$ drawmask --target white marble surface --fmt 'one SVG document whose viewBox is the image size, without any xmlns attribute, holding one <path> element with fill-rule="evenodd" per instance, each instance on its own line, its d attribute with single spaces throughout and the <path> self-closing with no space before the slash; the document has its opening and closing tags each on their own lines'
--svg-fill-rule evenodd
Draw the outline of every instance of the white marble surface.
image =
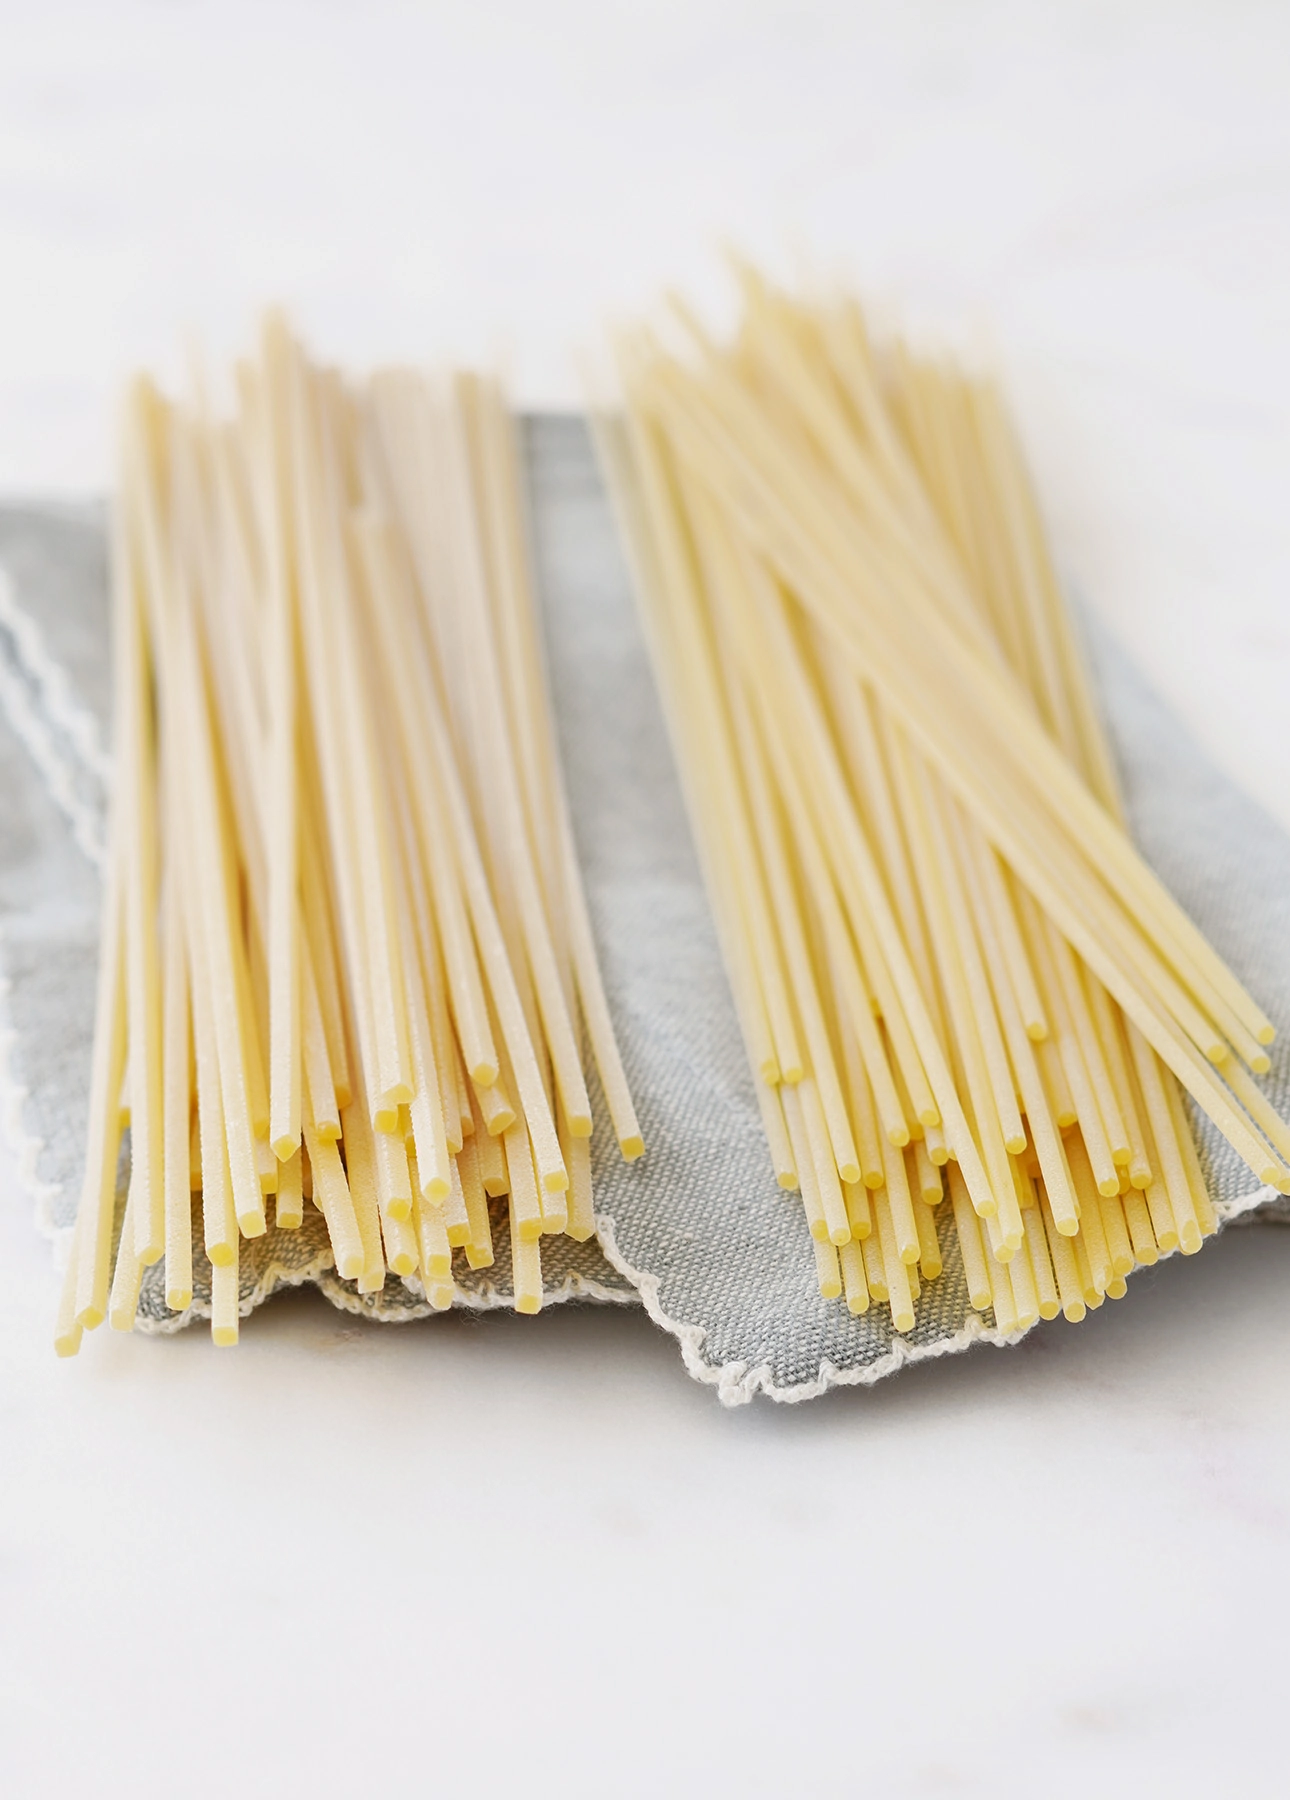
<svg viewBox="0 0 1290 1800">
<path fill-rule="evenodd" d="M 6 1164 L 0 1213 L 0 1792 L 126 1795 L 175 1779 L 193 1796 L 344 1794 L 366 1780 L 567 1794 L 900 1795 L 1277 1794 L 1290 1454 L 1290 1234 L 1250 1231 L 1148 1276 L 1090 1322 L 794 1410 L 722 1414 L 643 1319 L 598 1315 L 364 1331 L 305 1298 L 267 1308 L 231 1356 L 203 1343 L 93 1339 L 73 1366 L 46 1353 L 53 1281 Z M 790 271 L 807 249 L 930 329 L 953 330 L 1003 363 L 1032 447 L 1064 567 L 1228 769 L 1290 826 L 1290 505 L 1290 12 L 1281 4 L 814 5 L 777 3 L 369 5 L 52 3 L 0 5 L 0 491 L 85 492 L 105 485 L 113 387 L 137 359 L 178 366 L 186 329 L 224 355 L 269 296 L 286 298 L 318 344 L 341 358 L 504 352 L 524 400 L 571 402 L 602 317 L 642 306 L 669 280 L 722 304 L 716 245 L 726 235 Z"/>
</svg>

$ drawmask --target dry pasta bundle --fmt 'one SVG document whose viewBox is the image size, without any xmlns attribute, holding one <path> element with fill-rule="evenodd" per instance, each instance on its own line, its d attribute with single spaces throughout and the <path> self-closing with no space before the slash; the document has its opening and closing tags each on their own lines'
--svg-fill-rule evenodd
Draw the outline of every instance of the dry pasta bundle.
<svg viewBox="0 0 1290 1800">
<path fill-rule="evenodd" d="M 621 343 L 624 415 L 602 421 L 601 447 L 636 565 L 638 591 L 779 1184 L 801 1195 L 822 1293 L 861 1313 L 877 1301 L 906 1333 L 955 1233 L 972 1305 L 1006 1334 L 1062 1312 L 1073 1321 L 1124 1290 L 1129 1271 L 1176 1249 L 1192 1254 L 1216 1228 L 1180 1092 L 1186 1089 L 1264 1184 L 1290 1192 L 1290 1134 L 1252 1077 L 1267 1070 L 1272 1025 L 1135 852 L 1126 834 L 1111 761 L 1045 548 L 1035 500 L 996 389 L 949 364 L 874 343 L 851 301 L 798 302 L 742 270 L 743 316 L 732 343 L 721 347 L 677 304 L 678 348 L 645 331 Z"/>
<path fill-rule="evenodd" d="M 166 1304 L 180 1311 L 192 1300 L 194 1237 L 211 1261 L 214 1341 L 237 1341 L 240 1239 L 300 1227 L 308 1205 L 322 1212 L 339 1274 L 371 1293 L 391 1274 L 420 1283 L 434 1308 L 452 1303 L 454 1253 L 478 1269 L 493 1262 L 490 1204 L 508 1208 L 516 1309 L 534 1313 L 542 1304 L 541 1237 L 592 1236 L 591 1109 L 582 1053 L 588 1043 L 623 1157 L 643 1148 L 602 988 L 558 760 L 528 570 L 515 444 L 500 390 L 490 378 L 382 371 L 360 388 L 311 363 L 276 315 L 266 322 L 258 362 L 238 366 L 232 412 L 218 417 L 202 392 L 180 405 L 140 378 L 128 395 L 114 545 L 115 760 L 85 1179 L 55 1337 L 62 1355 L 103 1319 L 132 1328 L 144 1267 L 165 1257 Z M 118 1154 L 128 1124 L 131 1160 L 124 1207 L 116 1204 Z"/>
</svg>

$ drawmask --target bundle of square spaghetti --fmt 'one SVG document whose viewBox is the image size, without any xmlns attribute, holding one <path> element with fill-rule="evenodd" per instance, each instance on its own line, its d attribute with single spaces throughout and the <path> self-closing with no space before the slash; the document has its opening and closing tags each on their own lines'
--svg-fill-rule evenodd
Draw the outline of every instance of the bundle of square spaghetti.
<svg viewBox="0 0 1290 1800">
<path fill-rule="evenodd" d="M 212 1264 L 212 1330 L 217 1344 L 237 1341 L 241 1238 L 300 1227 L 308 1204 L 322 1212 L 339 1274 L 371 1293 L 392 1273 L 419 1282 L 433 1307 L 451 1304 L 454 1249 L 478 1269 L 493 1260 L 489 1199 L 508 1207 L 516 1309 L 534 1313 L 542 1303 L 542 1235 L 592 1236 L 591 1112 L 581 1052 L 585 1033 L 623 1157 L 643 1149 L 598 971 L 557 758 L 526 559 L 515 448 L 499 389 L 487 379 L 384 372 L 359 389 L 309 362 L 279 319 L 269 320 L 258 365 L 238 368 L 233 415 L 216 418 L 204 398 L 178 406 L 141 379 L 128 397 L 114 547 L 114 782 L 84 1187 L 55 1337 L 63 1355 L 103 1319 L 132 1328 L 144 1267 L 165 1257 L 166 1303 L 178 1312 L 192 1300 L 195 1232 Z M 128 1122 L 131 1164 L 124 1207 L 116 1205 L 118 1153 Z"/>
<path fill-rule="evenodd" d="M 680 351 L 643 332 L 621 346 L 625 418 L 604 422 L 604 455 L 636 558 L 639 593 L 779 1184 L 801 1194 L 822 1292 L 861 1314 L 876 1300 L 905 1333 L 956 1232 L 971 1300 L 1005 1335 L 1062 1311 L 1072 1321 L 1124 1290 L 1129 1271 L 1177 1248 L 1191 1254 L 1216 1227 L 1181 1097 L 1181 1083 L 1265 1185 L 1290 1191 L 1290 1134 L 1250 1075 L 1267 1069 L 1273 1026 L 1135 852 L 1125 830 L 1114 775 L 1017 448 L 994 387 L 896 344 L 877 352 L 853 303 L 799 304 L 743 271 L 743 320 L 730 347 L 718 347 L 679 305 Z"/>
</svg>

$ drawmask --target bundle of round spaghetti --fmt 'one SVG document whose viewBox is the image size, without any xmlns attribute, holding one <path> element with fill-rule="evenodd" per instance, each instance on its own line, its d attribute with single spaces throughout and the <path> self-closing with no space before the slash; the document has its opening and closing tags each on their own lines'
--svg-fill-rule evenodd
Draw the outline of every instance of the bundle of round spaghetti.
<svg viewBox="0 0 1290 1800">
<path fill-rule="evenodd" d="M 680 349 L 642 332 L 621 346 L 625 415 L 603 421 L 603 452 L 637 566 L 638 589 L 779 1183 L 801 1194 L 823 1292 L 861 1313 L 878 1300 L 904 1333 L 956 1233 L 971 1302 L 1005 1334 L 1061 1311 L 1071 1320 L 1123 1292 L 1129 1271 L 1175 1249 L 1193 1253 L 1216 1226 L 1181 1097 L 1180 1083 L 1264 1184 L 1290 1192 L 1290 1134 L 1252 1077 L 1267 1070 L 1271 1024 L 1136 853 L 1124 829 L 1114 770 L 1048 557 L 1032 491 L 996 389 L 950 365 L 872 342 L 852 302 L 797 303 L 744 270 L 742 321 L 732 344 L 718 347 L 679 305 Z"/>
<path fill-rule="evenodd" d="M 132 1328 L 144 1267 L 165 1257 L 166 1303 L 178 1312 L 192 1302 L 194 1236 L 212 1265 L 212 1330 L 218 1344 L 238 1337 L 240 1239 L 301 1227 L 308 1204 L 322 1212 L 339 1275 L 372 1293 L 392 1274 L 420 1284 L 433 1308 L 452 1304 L 454 1252 L 478 1269 L 494 1261 L 490 1202 L 508 1209 L 515 1308 L 532 1313 L 542 1305 L 541 1237 L 592 1236 L 591 1111 L 582 1056 L 586 1037 L 623 1157 L 643 1149 L 600 978 L 558 761 L 529 577 L 515 444 L 499 388 L 488 378 L 385 372 L 358 388 L 311 364 L 276 316 L 266 323 L 259 362 L 239 367 L 232 416 L 216 417 L 202 395 L 182 406 L 139 379 L 128 397 L 114 547 L 115 769 L 85 1183 L 57 1325 L 57 1349 L 68 1355 L 101 1319 Z M 116 1205 L 118 1152 L 127 1123 L 131 1147 L 125 1205 Z"/>
</svg>

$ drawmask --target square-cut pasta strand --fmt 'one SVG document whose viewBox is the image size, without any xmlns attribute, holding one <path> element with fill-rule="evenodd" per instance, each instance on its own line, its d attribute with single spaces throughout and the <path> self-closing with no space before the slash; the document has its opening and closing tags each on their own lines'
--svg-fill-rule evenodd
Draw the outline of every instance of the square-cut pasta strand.
<svg viewBox="0 0 1290 1800">
<path fill-rule="evenodd" d="M 335 1141 L 319 1138 L 306 1108 L 302 1122 L 314 1203 L 323 1214 L 333 1251 L 337 1273 L 344 1279 L 357 1281 L 362 1275 L 367 1262 L 367 1253 L 347 1175 Z"/>
<path fill-rule="evenodd" d="M 375 1292 L 383 1286 L 386 1273 L 380 1227 L 380 1205 L 375 1134 L 371 1123 L 370 1104 L 361 1089 L 342 1116 L 347 1179 L 362 1248 L 363 1264 L 356 1282 L 360 1293 Z"/>
<path fill-rule="evenodd" d="M 499 1076 L 499 1080 L 484 1089 L 475 1084 L 475 1092 L 471 1100 L 471 1117 L 477 1112 L 485 1132 L 491 1137 L 498 1137 L 514 1123 L 517 1115 L 504 1083 Z"/>
<path fill-rule="evenodd" d="M 212 1267 L 211 1296 L 211 1335 L 213 1344 L 218 1347 L 233 1347 L 238 1343 L 240 1331 L 240 1273 L 236 1242 L 233 1261 Z"/>
<path fill-rule="evenodd" d="M 451 1281 L 452 1253 L 448 1238 L 442 1207 L 431 1206 L 422 1201 L 418 1192 L 414 1199 L 414 1223 L 418 1241 L 420 1273 L 428 1294 L 431 1288 Z"/>
<path fill-rule="evenodd" d="M 257 1172 L 262 1196 L 276 1193 L 279 1175 L 280 1164 L 266 1138 L 257 1137 L 254 1144 Z"/>
<path fill-rule="evenodd" d="M 518 1121 L 502 1135 L 507 1167 L 512 1235 L 525 1243 L 534 1241 L 542 1235 L 542 1214 L 529 1136 L 523 1121 Z"/>
<path fill-rule="evenodd" d="M 301 1045 L 305 1101 L 313 1117 L 315 1130 L 322 1136 L 335 1140 L 341 1135 L 340 1103 L 334 1079 L 328 1044 L 328 1035 L 312 960 L 307 955 L 302 962 L 303 999 Z"/>
<path fill-rule="evenodd" d="M 516 1194 L 513 1183 L 509 1202 L 511 1225 L 510 1237 L 513 1286 L 515 1309 L 519 1313 L 534 1314 L 541 1310 L 544 1298 L 541 1265 L 540 1234 L 525 1237 L 519 1230 L 515 1207 Z"/>
<path fill-rule="evenodd" d="M 134 1329 L 145 1264 L 137 1249 L 135 1221 L 142 1196 L 141 1181 L 132 1170 L 116 1257 L 108 1307 L 108 1323 L 113 1330 L 129 1333 Z"/>
<path fill-rule="evenodd" d="M 156 725 L 149 687 L 159 648 L 149 640 L 147 582 L 136 520 L 124 520 L 118 531 L 115 651 L 115 700 L 114 819 L 116 879 L 120 880 L 124 959 L 124 993 L 129 1051 L 131 1158 L 135 1203 L 129 1221 L 134 1251 L 146 1265 L 163 1255 L 165 1239 L 162 977 L 157 942 L 159 859 Z M 138 393 L 127 428 L 127 457 L 142 459 L 140 408 L 144 398 Z"/>
<path fill-rule="evenodd" d="M 320 779 L 320 849 L 326 856 L 334 891 L 346 979 L 352 994 L 361 1076 L 375 1110 L 374 1121 L 388 1126 L 399 1105 L 412 1097 L 401 1008 L 386 833 L 371 801 L 378 790 L 374 744 L 351 615 L 352 583 L 343 548 L 336 540 L 339 520 L 328 515 L 336 484 L 334 443 L 322 449 L 316 440 L 326 429 L 326 412 L 315 381 L 302 397 L 294 422 L 300 528 L 298 582 L 305 708 Z"/>
<path fill-rule="evenodd" d="M 78 1219 L 70 1235 L 71 1239 L 68 1249 L 68 1259 L 61 1282 L 54 1334 L 54 1351 L 61 1359 L 78 1355 L 84 1330 L 76 1318 L 76 1296 L 80 1226 L 80 1214 Z"/>
<path fill-rule="evenodd" d="M 453 1164 L 453 1181 L 450 1191 L 443 1204 L 443 1215 L 449 1243 L 454 1248 L 461 1247 L 471 1241 L 471 1227 L 461 1177 L 459 1157 Z"/>
<path fill-rule="evenodd" d="M 489 1197 L 498 1197 L 508 1191 L 509 1180 L 502 1136 L 489 1133 L 483 1126 L 477 1097 L 472 1090 L 471 1101 L 476 1127 L 470 1138 L 478 1161 L 481 1179 L 486 1193 Z"/>
<path fill-rule="evenodd" d="M 405 1222 L 411 1217 L 413 1180 L 408 1149 L 402 1130 L 398 1128 L 393 1132 L 377 1131 L 372 1132 L 373 1160 L 377 1186 L 378 1206 L 382 1218 L 390 1217 L 397 1222 Z"/>
<path fill-rule="evenodd" d="M 278 1230 L 296 1230 L 302 1226 L 304 1214 L 303 1171 L 303 1148 L 282 1164 L 275 1198 L 274 1221 Z"/>
<path fill-rule="evenodd" d="M 382 1212 L 380 1220 L 385 1262 L 395 1275 L 405 1278 L 416 1272 L 419 1260 L 419 1248 L 415 1225 L 411 1218 L 400 1219 Z"/>
<path fill-rule="evenodd" d="M 1061 1310 L 1060 1296 L 1049 1252 L 1041 1204 L 1027 1213 L 1025 1224 L 1026 1249 L 1029 1255 L 1040 1317 L 1046 1321 L 1056 1318 Z"/>
<path fill-rule="evenodd" d="M 177 1312 L 185 1310 L 192 1300 L 192 1213 L 189 1160 L 192 1100 L 190 1073 L 192 1054 L 189 1003 L 189 976 L 184 931 L 182 892 L 179 874 L 172 868 L 165 877 L 163 931 L 163 1065 L 165 1240 L 165 1289 L 167 1306 Z"/>
<path fill-rule="evenodd" d="M 291 577 L 293 518 L 290 463 L 300 427 L 294 416 L 304 404 L 302 371 L 283 319 L 270 313 L 263 330 L 264 389 L 268 430 L 268 471 L 274 494 L 265 512 L 270 522 L 265 634 L 268 711 L 266 736 L 265 833 L 268 867 L 267 907 L 270 1034 L 270 1143 L 278 1159 L 285 1162 L 300 1145 L 303 1068 L 301 996 L 301 951 L 298 914 L 299 866 L 299 795 L 296 637 L 298 629 Z"/>
<path fill-rule="evenodd" d="M 486 1194 L 481 1177 L 477 1148 L 473 1139 L 465 1144 L 457 1160 L 457 1166 L 469 1229 L 465 1247 L 471 1269 L 489 1266 L 493 1259 L 491 1229 Z"/>
<path fill-rule="evenodd" d="M 302 917 L 326 1039 L 329 1065 L 338 1109 L 350 1104 L 352 1092 L 342 1006 L 340 997 L 336 935 L 327 898 L 328 881 L 314 817 L 312 787 L 306 779 L 301 799 Z M 322 1121 L 315 1112 L 315 1125 L 321 1127 Z"/>
<path fill-rule="evenodd" d="M 176 577 L 165 548 L 155 470 L 139 471 L 138 495 L 146 577 L 153 593 L 154 615 L 161 624 L 158 655 L 165 672 L 163 691 L 170 716 L 165 738 L 185 784 L 181 791 L 187 854 L 191 865 L 185 900 L 195 1004 L 198 989 L 206 995 L 207 1040 L 216 1061 L 234 1211 L 243 1234 L 254 1237 L 265 1231 L 265 1216 L 255 1154 L 255 1125 L 247 1057 L 248 1013 L 240 921 L 234 917 L 234 869 L 216 750 L 212 735 L 194 620 L 185 607 L 184 581 Z"/>
</svg>

